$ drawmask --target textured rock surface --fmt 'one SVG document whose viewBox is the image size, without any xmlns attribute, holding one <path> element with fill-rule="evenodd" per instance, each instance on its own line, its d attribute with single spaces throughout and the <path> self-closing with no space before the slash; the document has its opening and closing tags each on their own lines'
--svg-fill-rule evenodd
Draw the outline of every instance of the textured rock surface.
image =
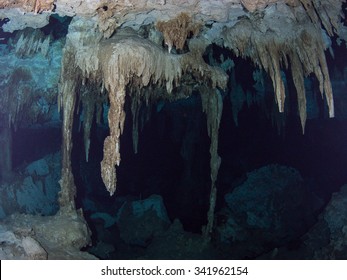
<svg viewBox="0 0 347 280">
<path fill-rule="evenodd" d="M 43 158 L 32 163 L 27 166 L 26 171 L 27 173 L 28 171 L 29 175 L 45 176 L 49 174 L 49 167 L 47 162 L 45 158 Z"/>
<path fill-rule="evenodd" d="M 153 195 L 150 197 L 143 200 L 126 203 L 119 211 L 119 219 L 117 225 L 119 229 L 122 240 L 129 244 L 143 246 L 147 246 L 150 241 L 156 235 L 163 232 L 170 225 L 170 221 L 167 215 L 166 210 L 161 197 L 157 195 Z"/>
<path fill-rule="evenodd" d="M 223 242 L 231 244 L 248 240 L 245 247 L 249 246 L 249 251 L 257 252 L 263 250 L 267 245 L 278 246 L 296 238 L 305 232 L 305 227 L 310 218 L 311 210 L 310 201 L 306 201 L 305 198 L 308 194 L 303 184 L 303 181 L 300 175 L 295 169 L 276 165 L 270 165 L 249 173 L 245 182 L 224 197 L 228 206 L 224 213 L 226 216 L 226 223 L 219 227 L 218 231 Z"/>
<path fill-rule="evenodd" d="M 58 84 L 61 67 L 61 61 L 63 42 L 59 41 L 51 42 L 49 36 L 45 36 L 41 31 L 27 31 L 20 32 L 5 45 L 1 45 L 0 50 L 0 62 L 1 74 L 0 85 L 1 89 L 0 98 L 0 116 L 3 120 L 0 126 L 9 125 L 14 127 L 27 126 L 38 123 L 38 120 L 49 121 L 57 108 L 57 104 L 56 97 L 58 93 Z"/>
<path fill-rule="evenodd" d="M 7 0 L 1 0 L 0 3 L 0 7 L 3 8 L 8 8 L 6 7 L 15 8 L 20 8 L 24 11 L 29 12 L 39 13 L 43 11 L 49 11 L 53 10 L 54 6 L 53 5 L 54 0 L 23 0 L 19 1 Z"/>
<path fill-rule="evenodd" d="M 21 215 L 17 214 L 9 217 L 0 225 L 0 259 L 96 259 L 91 255 L 79 250 L 90 243 L 88 227 L 83 219 L 79 214 L 61 215 L 46 217 L 27 215 Z"/>
<path fill-rule="evenodd" d="M 48 24 L 48 16 L 52 13 L 56 13 L 62 16 L 72 16 L 95 17 L 99 18 L 100 27 L 107 28 L 111 26 L 114 28 L 122 25 L 135 26 L 145 25 L 154 21 L 161 20 L 167 21 L 175 17 L 182 12 L 189 11 L 196 19 L 200 19 L 205 22 L 225 22 L 233 20 L 247 11 L 254 12 L 265 8 L 270 5 L 278 3 L 287 5 L 293 7 L 303 7 L 308 10 L 313 6 L 319 11 L 327 4 L 320 0 L 225 0 L 221 1 L 205 0 L 191 0 L 187 1 L 177 0 L 131 0 L 111 1 L 109 0 L 97 1 L 60 0 L 54 1 L 54 6 L 52 0 L 21 0 L 17 1 L 3 0 L 0 3 L 0 18 L 9 18 L 11 21 L 4 25 L 4 29 L 11 32 L 18 29 L 23 29 L 28 26 L 38 28 Z M 242 11 L 244 7 L 246 11 Z"/>
<path fill-rule="evenodd" d="M 22 239 L 22 245 L 26 254 L 27 254 L 30 259 L 43 260 L 48 258 L 47 253 L 37 241 L 33 238 L 29 236 L 27 236 Z"/>
<path fill-rule="evenodd" d="M 119 26 L 125 23 L 127 26 L 139 26 L 143 24 L 147 24 L 157 20 L 168 20 L 173 18 L 184 11 L 188 11 L 196 17 L 205 21 L 226 21 L 243 10 L 239 0 L 225 0 L 221 1 L 201 0 L 191 0 L 187 1 L 177 0 L 145 0 L 97 1 L 90 0 L 86 1 L 68 0 L 58 0 L 54 2 L 55 8 L 54 12 L 62 16 L 66 15 L 70 16 L 99 17 L 101 25 L 106 26 L 110 24 L 114 26 Z M 37 28 L 38 26 L 47 24 L 47 17 L 50 13 L 49 5 L 40 9 L 41 14 L 35 13 L 35 7 L 25 5 L 29 1 L 24 0 L 16 1 L 9 1 L 5 0 L 0 2 L 0 8 L 6 8 L 0 14 L 1 18 L 10 18 L 10 22 L 5 25 L 5 31 L 12 31 L 30 26 Z M 21 19 L 19 15 L 25 13 L 25 19 Z M 114 16 L 115 20 L 111 19 Z"/>
<path fill-rule="evenodd" d="M 2 183 L 0 190 L 0 203 L 3 213 L 9 215 L 18 212 L 29 214 L 50 215 L 55 214 L 58 210 L 58 193 L 60 189 L 58 182 L 60 175 L 61 163 L 60 165 L 61 157 L 59 153 L 47 155 L 47 156 L 28 165 L 21 176 L 17 176 L 11 183 Z"/>
<path fill-rule="evenodd" d="M 1 20 L 6 18 L 11 19 L 8 23 L 3 26 L 3 30 L 6 32 L 13 32 L 17 30 L 22 30 L 26 28 L 27 27 L 37 28 L 41 28 L 45 26 L 49 23 L 49 13 L 38 14 L 36 15 L 30 13 L 28 14 L 23 14 L 22 10 L 16 9 L 2 9 L 4 10 L 0 10 L 0 16 Z"/>
<path fill-rule="evenodd" d="M 320 216 L 317 224 L 312 228 L 310 232 L 303 237 L 308 258 L 319 259 L 341 259 L 345 260 L 347 257 L 347 185 L 344 185 L 339 192 L 333 194 L 331 199 L 324 211 Z"/>
</svg>

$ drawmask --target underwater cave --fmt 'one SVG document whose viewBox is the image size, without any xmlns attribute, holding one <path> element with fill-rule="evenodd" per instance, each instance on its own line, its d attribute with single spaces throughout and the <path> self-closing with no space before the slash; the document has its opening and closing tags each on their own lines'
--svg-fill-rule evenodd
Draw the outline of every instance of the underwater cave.
<svg viewBox="0 0 347 280">
<path fill-rule="evenodd" d="M 133 6 L 115 1 L 90 1 L 96 3 L 67 6 L 59 1 L 38 1 L 32 6 L 21 1 L 0 1 L 0 259 L 347 259 L 346 229 L 347 217 L 347 145 L 347 32 L 344 15 L 346 6 L 344 1 L 334 0 L 328 5 L 321 0 L 275 1 L 226 1 L 213 5 L 208 1 L 196 1 L 200 5 L 181 4 L 177 1 L 129 1 Z"/>
</svg>

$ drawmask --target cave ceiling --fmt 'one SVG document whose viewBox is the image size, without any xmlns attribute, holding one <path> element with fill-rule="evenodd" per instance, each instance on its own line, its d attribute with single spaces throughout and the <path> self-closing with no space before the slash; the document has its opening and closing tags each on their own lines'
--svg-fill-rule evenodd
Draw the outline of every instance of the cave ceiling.
<svg viewBox="0 0 347 280">
<path fill-rule="evenodd" d="M 286 18 L 287 23 L 292 20 L 301 18 L 303 14 L 308 14 L 312 20 L 316 21 L 320 16 L 321 22 L 334 20 L 332 16 L 336 7 L 340 8 L 341 4 L 344 0 L 337 1 L 305 0 L 222 0 L 218 1 L 208 0 L 141 0 L 98 1 L 88 0 L 84 1 L 70 0 L 0 0 L 0 18 L 7 18 L 11 20 L 3 26 L 4 31 L 12 31 L 29 27 L 39 28 L 48 24 L 48 19 L 51 14 L 57 14 L 62 17 L 65 16 L 79 16 L 89 18 L 96 18 L 100 21 L 112 21 L 115 27 L 124 26 L 131 26 L 135 28 L 144 25 L 158 21 L 166 21 L 171 19 L 183 12 L 193 15 L 194 19 L 210 24 L 219 23 L 231 25 L 237 21 L 243 16 L 249 16 L 249 14 L 267 9 L 272 15 L 272 19 Z"/>
</svg>

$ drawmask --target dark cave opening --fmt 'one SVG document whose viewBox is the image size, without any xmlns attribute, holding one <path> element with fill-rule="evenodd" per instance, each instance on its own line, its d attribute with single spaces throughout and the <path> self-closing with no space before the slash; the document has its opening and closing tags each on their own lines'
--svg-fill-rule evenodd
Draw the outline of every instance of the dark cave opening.
<svg viewBox="0 0 347 280">
<path fill-rule="evenodd" d="M 54 40 L 58 40 L 62 38 L 65 38 L 68 32 L 69 25 L 72 19 L 72 17 L 66 16 L 62 17 L 57 14 L 52 14 L 49 18 L 49 24 L 40 29 L 45 35 L 52 35 Z"/>
<path fill-rule="evenodd" d="M 114 208 L 118 197 L 126 196 L 132 199 L 144 199 L 154 194 L 162 195 L 171 221 L 178 217 L 188 231 L 201 232 L 201 226 L 206 223 L 206 215 L 208 204 L 209 152 L 208 154 L 209 140 L 205 126 L 206 121 L 201 109 L 200 97 L 196 94 L 184 101 L 180 100 L 172 103 L 166 103 L 159 113 L 154 106 L 151 111 L 151 118 L 145 125 L 139 136 L 138 154 L 134 154 L 132 139 L 132 123 L 130 107 L 130 98 L 128 98 L 125 106 L 127 115 L 124 132 L 121 138 L 121 150 L 122 160 L 120 165 L 117 169 L 117 189 L 115 195 L 110 197 L 102 181 L 100 174 L 100 165 L 103 155 L 103 142 L 109 131 L 104 127 L 98 127 L 94 120 L 91 133 L 91 145 L 89 157 L 89 162 L 85 162 L 84 146 L 82 133 L 77 131 L 78 123 L 77 117 L 75 123 L 75 129 L 73 155 L 73 168 L 78 189 L 77 206 L 82 207 L 84 199 L 94 199 L 100 203 L 101 211 L 109 211 Z M 191 148 L 195 150 L 188 160 L 181 157 L 182 137 L 192 126 L 198 134 Z M 200 203 L 194 206 L 191 202 L 200 198 Z M 190 121 L 190 126 L 187 126 L 187 120 L 192 119 L 197 121 Z"/>
</svg>

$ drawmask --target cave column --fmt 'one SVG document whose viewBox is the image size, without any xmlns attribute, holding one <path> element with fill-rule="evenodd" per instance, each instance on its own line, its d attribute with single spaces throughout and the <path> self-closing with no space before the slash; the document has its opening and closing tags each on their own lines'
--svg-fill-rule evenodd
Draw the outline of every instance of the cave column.
<svg viewBox="0 0 347 280">
<path fill-rule="evenodd" d="M 76 212 L 75 200 L 76 192 L 76 188 L 72 171 L 71 155 L 73 146 L 72 135 L 75 108 L 77 96 L 77 86 L 80 81 L 80 77 L 78 71 L 76 71 L 73 61 L 75 54 L 67 48 L 66 48 L 63 55 L 60 90 L 58 102 L 59 110 L 63 110 L 62 140 L 62 160 L 61 179 L 59 182 L 61 189 L 59 193 L 59 204 L 61 213 L 72 213 Z"/>
<path fill-rule="evenodd" d="M 218 138 L 219 128 L 222 112 L 223 107 L 223 103 L 221 95 L 218 90 L 212 91 L 204 87 L 201 91 L 201 95 L 203 111 L 206 113 L 207 119 L 207 124 L 208 134 L 211 140 L 210 145 L 210 155 L 211 183 L 210 202 L 209 209 L 207 215 L 207 224 L 203 231 L 203 234 L 206 241 L 210 240 L 213 229 L 214 221 L 214 216 L 217 194 L 216 182 L 220 165 L 221 163 L 221 159 L 218 154 Z"/>
<path fill-rule="evenodd" d="M 63 114 L 62 141 L 62 169 L 61 180 L 59 181 L 61 188 L 59 195 L 60 210 L 69 212 L 71 211 L 75 211 L 75 202 L 76 188 L 74 183 L 74 179 L 72 171 L 71 156 L 72 148 L 73 146 L 72 139 L 73 119 L 76 100 L 75 86 L 75 82 L 69 80 L 63 85 L 63 89 L 61 97 L 62 98 Z"/>
</svg>

